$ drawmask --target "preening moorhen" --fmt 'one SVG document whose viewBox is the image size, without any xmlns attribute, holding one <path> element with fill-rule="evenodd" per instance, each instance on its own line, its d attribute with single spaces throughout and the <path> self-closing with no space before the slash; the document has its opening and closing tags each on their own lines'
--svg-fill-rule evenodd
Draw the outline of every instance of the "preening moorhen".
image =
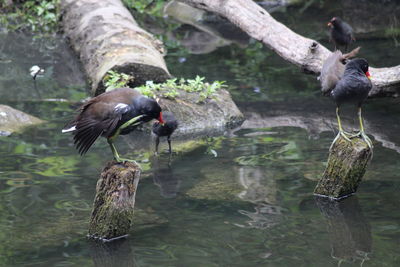
<svg viewBox="0 0 400 267">
<path fill-rule="evenodd" d="M 333 90 L 331 92 L 331 96 L 337 105 L 336 112 L 339 128 L 339 132 L 332 144 L 333 145 L 341 135 L 350 142 L 350 138 L 356 136 L 361 136 L 370 148 L 372 148 L 372 143 L 368 136 L 365 133 L 362 120 L 361 109 L 363 103 L 368 96 L 368 94 L 372 87 L 372 84 L 370 80 L 369 67 L 368 63 L 365 59 L 357 58 L 350 61 L 346 64 L 343 76 L 337 83 Z M 339 108 L 344 103 L 350 103 L 358 105 L 358 115 L 360 127 L 360 132 L 355 135 L 350 135 L 343 131 L 339 114 Z"/>
<path fill-rule="evenodd" d="M 350 60 L 348 59 L 355 57 L 358 53 L 361 47 L 357 47 L 357 48 L 346 54 L 342 54 L 341 50 L 337 50 L 330 55 L 324 62 L 322 68 L 320 76 L 318 78 L 321 84 L 321 90 L 324 95 L 330 95 L 331 92 L 335 87 L 337 83 L 342 77 L 345 69 L 345 64 Z"/>
<path fill-rule="evenodd" d="M 165 136 L 167 137 L 167 139 L 169 147 L 169 151 L 170 155 L 172 153 L 171 142 L 170 138 L 173 133 L 177 128 L 178 126 L 178 122 L 172 113 L 166 110 L 163 114 L 164 125 L 158 122 L 154 122 L 152 130 L 156 137 L 156 143 L 155 152 L 157 155 L 158 151 L 159 141 L 160 137 Z"/>
<path fill-rule="evenodd" d="M 116 137 L 121 134 L 127 134 L 135 129 L 139 125 L 156 118 L 162 124 L 164 123 L 161 108 L 157 102 L 153 99 L 145 97 L 135 90 L 130 88 L 119 88 L 114 90 L 101 94 L 91 99 L 80 108 L 80 113 L 70 122 L 66 125 L 62 131 L 63 133 L 70 132 L 74 133 L 74 143 L 80 154 L 84 155 L 89 149 L 99 136 L 106 137 L 115 158 L 116 162 L 130 161 L 135 162 L 132 160 L 120 158 L 120 157 L 113 143 Z"/>
<path fill-rule="evenodd" d="M 346 51 L 351 42 L 355 41 L 355 39 L 353 35 L 353 30 L 351 26 L 342 20 L 338 17 L 333 17 L 328 23 L 329 28 L 330 26 L 330 37 L 332 41 L 333 41 L 335 46 L 335 50 L 337 50 L 339 46 L 344 46 Z"/>
</svg>

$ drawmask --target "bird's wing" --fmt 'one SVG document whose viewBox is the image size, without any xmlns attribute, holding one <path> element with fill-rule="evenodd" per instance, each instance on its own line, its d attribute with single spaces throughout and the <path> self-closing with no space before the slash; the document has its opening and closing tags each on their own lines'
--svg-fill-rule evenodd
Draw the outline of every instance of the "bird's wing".
<svg viewBox="0 0 400 267">
<path fill-rule="evenodd" d="M 116 102 L 109 103 L 97 102 L 91 106 L 87 106 L 77 119 L 74 140 L 76 147 L 81 155 L 85 154 L 97 139 L 101 135 L 108 137 L 115 131 L 124 114 L 130 111 L 129 105 L 122 103 L 114 103 Z"/>
</svg>

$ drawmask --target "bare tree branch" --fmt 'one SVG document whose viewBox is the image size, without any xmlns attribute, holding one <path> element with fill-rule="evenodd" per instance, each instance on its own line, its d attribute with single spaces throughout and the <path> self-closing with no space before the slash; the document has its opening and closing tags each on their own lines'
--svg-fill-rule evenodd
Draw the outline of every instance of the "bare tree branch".
<svg viewBox="0 0 400 267">
<path fill-rule="evenodd" d="M 216 13 L 226 18 L 239 27 L 253 38 L 262 42 L 269 48 L 286 60 L 301 67 L 304 72 L 317 74 L 321 71 L 323 62 L 331 52 L 325 47 L 314 40 L 302 36 L 294 32 L 283 24 L 275 20 L 267 11 L 251 0 L 179 0 L 195 7 Z M 370 72 L 372 76 L 372 80 L 374 87 L 369 96 L 392 96 L 397 97 L 400 92 L 400 65 L 397 66 L 386 68 L 370 68 Z"/>
</svg>

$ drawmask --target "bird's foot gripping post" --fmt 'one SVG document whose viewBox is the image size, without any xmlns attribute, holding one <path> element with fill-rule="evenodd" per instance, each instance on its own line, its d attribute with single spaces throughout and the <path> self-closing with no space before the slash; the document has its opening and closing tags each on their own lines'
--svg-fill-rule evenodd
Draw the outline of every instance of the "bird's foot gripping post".
<svg viewBox="0 0 400 267">
<path fill-rule="evenodd" d="M 113 142 L 119 135 L 122 130 L 130 126 L 135 126 L 140 124 L 142 123 L 138 121 L 145 116 L 142 115 L 140 116 L 135 117 L 121 125 L 114 134 L 114 135 L 108 138 L 107 139 L 108 144 L 109 144 L 113 154 L 115 160 L 120 163 L 123 162 L 131 162 L 137 165 L 139 165 L 136 161 L 131 159 L 121 158 L 114 145 Z"/>
<path fill-rule="evenodd" d="M 328 197 L 334 199 L 341 199 L 355 193 L 359 185 L 366 170 L 366 168 L 372 157 L 373 151 L 369 145 L 362 137 L 358 136 L 359 137 L 353 137 L 350 142 L 344 138 L 338 137 L 331 146 L 327 166 L 323 174 L 323 176 L 318 183 L 314 191 L 314 194 Z"/>
<path fill-rule="evenodd" d="M 89 237 L 104 241 L 109 241 L 124 237 L 129 233 L 132 224 L 134 209 L 136 192 L 140 176 L 140 169 L 138 165 L 130 162 L 120 163 L 113 161 L 107 163 L 101 174 L 100 178 L 97 183 L 96 192 L 93 208 L 89 225 Z"/>
</svg>

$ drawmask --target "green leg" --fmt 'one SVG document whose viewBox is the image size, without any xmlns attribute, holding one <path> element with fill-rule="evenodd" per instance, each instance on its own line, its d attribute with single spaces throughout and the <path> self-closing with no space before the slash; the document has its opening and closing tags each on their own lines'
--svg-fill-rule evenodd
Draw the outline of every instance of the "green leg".
<svg viewBox="0 0 400 267">
<path fill-rule="evenodd" d="M 142 115 L 134 118 L 133 118 L 122 125 L 118 128 L 114 135 L 108 138 L 107 139 L 108 144 L 109 144 L 112 151 L 114 157 L 117 162 L 123 162 L 125 161 L 132 162 L 138 165 L 136 161 L 129 159 L 121 158 L 118 153 L 113 143 L 113 142 L 119 135 L 121 131 L 129 126 L 133 126 L 140 123 L 138 123 L 136 122 L 144 116 Z"/>
<path fill-rule="evenodd" d="M 358 109 L 358 114 L 360 126 L 360 132 L 359 134 L 361 137 L 367 144 L 370 149 L 374 148 L 373 147 L 371 139 L 366 135 L 364 130 L 362 117 L 361 108 L 360 106 Z"/>
<path fill-rule="evenodd" d="M 339 114 L 339 107 L 337 107 L 336 110 L 337 119 L 338 123 L 339 131 L 337 135 L 334 139 L 331 145 L 329 150 L 331 150 L 333 146 L 336 142 L 341 136 L 346 140 L 350 142 L 352 142 L 351 141 L 347 135 L 345 133 L 343 129 L 341 124 L 341 120 Z"/>
<path fill-rule="evenodd" d="M 158 139 L 160 139 L 158 135 L 156 138 L 155 153 L 154 153 L 157 157 L 158 153 L 158 148 L 160 140 Z"/>
</svg>

